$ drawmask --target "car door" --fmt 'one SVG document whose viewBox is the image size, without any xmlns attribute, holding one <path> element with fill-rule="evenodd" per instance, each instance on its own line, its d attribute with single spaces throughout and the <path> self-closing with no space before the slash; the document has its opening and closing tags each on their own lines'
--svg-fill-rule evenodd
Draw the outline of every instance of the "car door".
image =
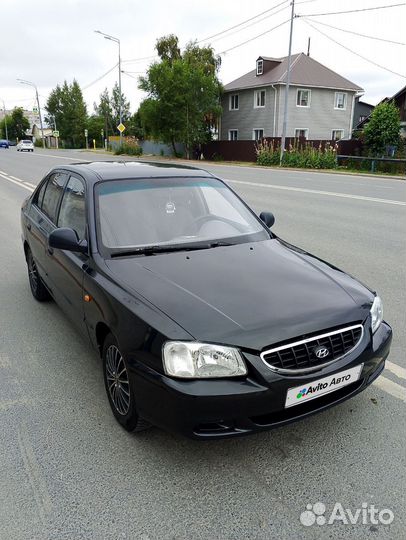
<svg viewBox="0 0 406 540">
<path fill-rule="evenodd" d="M 27 240 L 40 274 L 49 289 L 51 286 L 49 279 L 46 253 L 48 237 L 50 233 L 55 227 L 59 206 L 63 192 L 64 187 L 68 179 L 68 173 L 61 171 L 55 171 L 44 179 L 34 197 L 29 209 L 26 217 L 27 235 Z"/>
<path fill-rule="evenodd" d="M 84 321 L 83 298 L 83 276 L 84 270 L 87 266 L 88 256 L 85 254 L 52 248 L 47 245 L 46 256 L 51 285 L 59 304 L 70 318 L 86 336 L 87 332 Z M 85 184 L 84 180 L 75 174 L 71 174 L 64 190 L 61 201 L 56 222 L 57 227 L 68 227 L 75 231 L 79 240 L 87 239 L 86 198 Z"/>
</svg>

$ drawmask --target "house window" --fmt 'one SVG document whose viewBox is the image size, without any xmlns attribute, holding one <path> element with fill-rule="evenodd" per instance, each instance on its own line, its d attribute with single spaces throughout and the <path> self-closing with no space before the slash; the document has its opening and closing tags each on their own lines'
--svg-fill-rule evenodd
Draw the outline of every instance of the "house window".
<svg viewBox="0 0 406 540">
<path fill-rule="evenodd" d="M 231 96 L 230 94 L 229 109 L 232 110 L 238 110 L 239 108 L 239 95 L 237 94 L 232 94 Z"/>
<path fill-rule="evenodd" d="M 360 115 L 359 118 L 359 123 L 363 122 L 363 121 L 368 117 L 364 115 Z"/>
<path fill-rule="evenodd" d="M 300 107 L 310 107 L 310 102 L 311 90 L 299 89 L 297 91 L 297 106 Z"/>
<path fill-rule="evenodd" d="M 256 73 L 258 75 L 262 75 L 263 73 L 263 60 L 257 60 L 257 64 Z"/>
<path fill-rule="evenodd" d="M 230 129 L 228 132 L 228 140 L 230 141 L 234 141 L 238 140 L 238 130 L 236 129 Z"/>
<path fill-rule="evenodd" d="M 257 140 L 255 141 L 261 140 L 264 136 L 264 129 L 262 128 L 255 128 L 253 131 L 253 140 Z"/>
<path fill-rule="evenodd" d="M 342 129 L 335 129 L 337 130 L 332 130 L 332 140 L 339 140 L 343 138 L 344 136 L 344 130 Z"/>
<path fill-rule="evenodd" d="M 335 92 L 335 97 L 334 108 L 337 109 L 344 110 L 346 109 L 347 101 L 347 93 L 341 92 Z"/>
<path fill-rule="evenodd" d="M 309 132 L 308 128 L 296 128 L 295 131 L 295 138 L 303 138 L 308 139 L 308 132 Z"/>
<path fill-rule="evenodd" d="M 265 107 L 266 91 L 264 90 L 258 90 L 254 92 L 254 108 L 261 108 Z"/>
</svg>

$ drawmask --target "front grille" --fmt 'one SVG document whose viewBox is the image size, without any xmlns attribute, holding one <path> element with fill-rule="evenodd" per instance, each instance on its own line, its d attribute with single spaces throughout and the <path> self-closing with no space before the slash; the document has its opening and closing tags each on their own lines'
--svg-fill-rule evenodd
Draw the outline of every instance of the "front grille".
<svg viewBox="0 0 406 540">
<path fill-rule="evenodd" d="M 284 344 L 268 350 L 261 353 L 261 357 L 266 364 L 277 371 L 284 372 L 304 372 L 311 371 L 340 358 L 345 355 L 358 345 L 362 337 L 363 331 L 362 325 L 359 324 L 324 333 L 303 339 Z M 320 357 L 315 354 L 318 353 Z"/>
</svg>

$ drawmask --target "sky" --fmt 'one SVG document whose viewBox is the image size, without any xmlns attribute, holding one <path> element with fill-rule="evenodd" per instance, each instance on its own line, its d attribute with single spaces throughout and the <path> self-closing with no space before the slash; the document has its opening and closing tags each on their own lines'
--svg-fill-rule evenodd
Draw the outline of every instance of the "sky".
<svg viewBox="0 0 406 540">
<path fill-rule="evenodd" d="M 145 73 L 156 52 L 154 48 L 157 38 L 172 33 L 177 35 L 181 47 L 192 40 L 211 45 L 221 57 L 220 79 L 226 84 L 255 68 L 257 56 L 281 57 L 288 55 L 289 21 L 273 31 L 268 30 L 290 19 L 290 1 L 272 0 L 207 0 L 200 2 L 181 0 L 164 1 L 112 0 L 2 0 L 0 14 L 1 41 L 0 50 L 0 108 L 11 109 L 18 105 L 30 110 L 35 106 L 35 92 L 32 87 L 20 84 L 16 79 L 20 78 L 34 82 L 38 88 L 41 106 L 45 105 L 49 92 L 58 84 L 76 79 L 82 87 L 89 113 L 93 112 L 93 105 L 105 87 L 110 89 L 118 79 L 118 66 L 98 80 L 118 62 L 118 46 L 93 31 L 99 30 L 121 39 L 122 87 L 134 113 L 145 96 L 137 87 L 138 76 Z M 311 37 L 310 56 L 365 89 L 362 100 L 375 105 L 384 97 L 392 95 L 406 85 L 406 3 L 399 0 L 296 0 L 293 36 L 292 53 L 307 52 L 308 38 Z M 401 7 L 322 16 L 317 14 L 392 5 L 402 3 Z M 361 33 L 381 40 L 355 35 L 347 32 Z M 275 8 L 258 17 L 253 17 L 271 8 Z M 390 43 L 382 40 L 388 40 L 401 43 Z M 236 26 L 249 19 L 244 25 Z"/>
</svg>

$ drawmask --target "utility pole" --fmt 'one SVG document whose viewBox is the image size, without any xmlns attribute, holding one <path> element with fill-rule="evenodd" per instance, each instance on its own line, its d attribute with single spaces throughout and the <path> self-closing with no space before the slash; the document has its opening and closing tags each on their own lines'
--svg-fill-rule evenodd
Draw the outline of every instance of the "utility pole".
<svg viewBox="0 0 406 540">
<path fill-rule="evenodd" d="M 290 82 L 291 72 L 290 73 L 291 63 L 291 57 L 292 41 L 293 31 L 294 9 L 295 0 L 292 0 L 291 4 L 292 8 L 291 10 L 290 31 L 289 44 L 288 61 L 286 82 L 285 91 L 284 113 L 283 122 L 282 135 L 281 139 L 280 162 L 280 166 L 282 163 L 285 150 L 285 144 L 287 128 L 288 114 L 288 102 Z"/>
<path fill-rule="evenodd" d="M 22 84 L 25 84 L 31 86 L 35 88 L 36 95 L 36 99 L 38 108 L 39 117 L 41 130 L 42 142 L 43 147 L 45 150 L 45 142 L 43 126 L 39 99 L 37 86 L 33 83 L 32 82 L 20 79 L 16 79 Z"/>
<path fill-rule="evenodd" d="M 5 129 L 6 140 L 8 141 L 8 135 L 7 120 L 7 116 L 6 111 L 5 104 L 4 100 L 2 100 L 3 104 L 4 115 Z"/>
<path fill-rule="evenodd" d="M 121 77 L 121 46 L 120 39 L 110 35 L 104 33 L 96 29 L 95 32 L 101 35 L 106 39 L 110 40 L 118 44 L 118 57 L 119 79 L 119 124 L 122 125 L 122 100 Z M 122 132 L 120 129 L 120 146 L 122 146 Z"/>
</svg>

